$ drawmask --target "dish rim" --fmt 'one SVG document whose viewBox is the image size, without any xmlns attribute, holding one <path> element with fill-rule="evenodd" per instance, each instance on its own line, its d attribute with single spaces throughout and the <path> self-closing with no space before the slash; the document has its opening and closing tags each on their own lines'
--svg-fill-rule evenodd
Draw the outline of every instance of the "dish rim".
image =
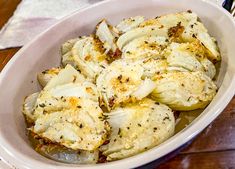
<svg viewBox="0 0 235 169">
<path fill-rule="evenodd" d="M 192 139 L 210 124 L 222 111 L 227 105 L 234 95 L 235 91 L 235 75 L 233 75 L 232 80 L 228 87 L 222 96 L 217 102 L 215 106 L 210 108 L 209 112 L 199 119 L 195 119 L 195 121 L 187 127 L 187 129 L 182 130 L 179 135 L 177 134 L 168 139 L 163 143 L 159 146 L 157 146 L 149 150 L 131 157 L 120 160 L 107 163 L 91 165 L 82 165 L 83 168 L 97 167 L 99 168 L 108 167 L 106 168 L 121 166 L 128 166 L 135 167 L 143 165 L 158 159 L 168 154 L 187 142 Z M 0 75 L 0 85 L 5 82 L 3 80 L 7 77 L 8 71 L 21 56 L 22 58 L 22 53 L 30 47 L 34 43 L 40 39 L 48 30 L 52 29 L 69 18 L 91 8 L 95 8 L 95 7 L 106 3 L 110 3 L 113 1 L 118 1 L 122 2 L 122 0 L 106 0 L 84 8 L 69 15 L 60 20 L 55 24 L 51 26 L 41 33 L 26 45 L 19 50 L 6 65 L 3 69 Z M 214 3 L 210 1 L 204 0 L 200 0 L 201 2 L 206 3 L 220 11 L 226 15 L 229 19 L 235 28 L 235 22 L 233 17 L 225 10 Z M 15 155 L 11 152 L 1 144 L 0 145 L 0 150 L 4 151 L 3 155 L 4 154 L 8 154 L 8 158 L 15 160 L 16 163 L 20 164 L 25 164 L 23 160 L 16 159 Z M 62 166 L 56 166 L 59 168 L 69 168 L 74 165 Z M 6 141 L 0 137 L 0 143 L 3 143 Z M 160 155 L 155 153 L 157 147 L 158 148 L 158 152 L 162 153 Z M 181 140 L 181 143 L 175 144 L 177 140 Z M 208 113 L 213 111 L 213 115 Z M 19 166 L 27 168 L 27 166 Z M 179 139 L 175 140 L 176 136 Z M 49 165 L 45 164 L 45 167 Z"/>
</svg>

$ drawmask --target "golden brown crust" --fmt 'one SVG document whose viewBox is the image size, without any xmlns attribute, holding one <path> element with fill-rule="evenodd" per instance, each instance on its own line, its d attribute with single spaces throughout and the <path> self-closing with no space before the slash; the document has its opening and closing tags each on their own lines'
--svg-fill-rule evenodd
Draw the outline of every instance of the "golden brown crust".
<svg viewBox="0 0 235 169">
<path fill-rule="evenodd" d="M 168 35 L 172 41 L 176 42 L 181 41 L 181 36 L 185 28 L 183 28 L 185 27 L 181 25 L 181 23 L 180 21 L 177 25 L 172 27 L 168 29 Z"/>
</svg>

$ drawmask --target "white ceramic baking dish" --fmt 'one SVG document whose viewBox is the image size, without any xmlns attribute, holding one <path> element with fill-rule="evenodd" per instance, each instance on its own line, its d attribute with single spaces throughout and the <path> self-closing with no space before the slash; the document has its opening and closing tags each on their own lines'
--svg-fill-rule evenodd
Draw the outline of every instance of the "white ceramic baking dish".
<svg viewBox="0 0 235 169">
<path fill-rule="evenodd" d="M 26 136 L 24 119 L 21 112 L 22 101 L 25 96 L 38 90 L 38 86 L 36 78 L 36 74 L 43 70 L 60 64 L 60 46 L 65 40 L 82 35 L 91 33 L 99 20 L 106 17 L 113 25 L 123 18 L 138 15 L 143 15 L 147 17 L 151 17 L 173 12 L 185 11 L 189 9 L 197 13 L 209 31 L 211 35 L 215 36 L 218 41 L 222 56 L 222 66 L 220 71 L 218 84 L 220 85 L 217 95 L 203 113 L 187 127 L 160 145 L 150 150 L 132 157 L 117 161 L 103 164 L 90 165 L 80 166 L 83 168 L 109 168 L 116 169 L 131 168 L 143 165 L 155 160 L 171 152 L 186 143 L 200 132 L 216 118 L 226 106 L 234 95 L 235 87 L 235 24 L 232 17 L 226 11 L 212 3 L 202 0 L 108 0 L 82 10 L 67 17 L 40 35 L 30 43 L 22 48 L 10 61 L 1 73 L 0 82 L 0 152 L 1 158 L 17 168 L 38 169 L 55 168 L 60 169 L 75 168 L 79 165 L 71 165 L 57 162 L 46 158 L 34 151 L 30 145 Z"/>
</svg>

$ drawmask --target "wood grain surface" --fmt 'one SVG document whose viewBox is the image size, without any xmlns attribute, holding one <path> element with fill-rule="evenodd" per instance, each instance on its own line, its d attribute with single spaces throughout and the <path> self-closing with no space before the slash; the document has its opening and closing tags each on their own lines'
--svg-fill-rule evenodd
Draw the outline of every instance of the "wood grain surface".
<svg viewBox="0 0 235 169">
<path fill-rule="evenodd" d="M 202 133 L 198 135 L 190 145 L 178 154 L 178 155 L 157 167 L 154 168 L 163 169 L 212 169 L 235 169 L 235 96 L 226 108 L 217 119 L 206 128 Z M 16 7 L 20 0 L 0 0 L 0 27 L 2 27 L 13 13 Z M 0 50 L 0 72 L 6 64 L 20 48 L 13 48 L 11 49 Z"/>
</svg>

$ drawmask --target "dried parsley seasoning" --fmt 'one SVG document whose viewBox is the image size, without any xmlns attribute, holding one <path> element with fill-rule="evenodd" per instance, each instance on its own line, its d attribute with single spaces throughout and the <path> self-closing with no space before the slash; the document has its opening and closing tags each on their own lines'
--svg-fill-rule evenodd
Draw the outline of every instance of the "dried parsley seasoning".
<svg viewBox="0 0 235 169">
<path fill-rule="evenodd" d="M 192 13 L 192 11 L 191 10 L 187 10 L 188 13 Z"/>
<path fill-rule="evenodd" d="M 192 34 L 193 39 L 194 38 L 196 38 L 198 37 L 194 34 Z"/>
<path fill-rule="evenodd" d="M 77 78 L 77 76 L 73 75 L 73 79 L 72 82 L 75 83 Z"/>
<path fill-rule="evenodd" d="M 133 18 L 132 17 L 131 22 L 135 22 L 135 19 Z"/>
<path fill-rule="evenodd" d="M 46 114 L 48 112 L 45 110 L 43 110 L 43 114 Z"/>
<path fill-rule="evenodd" d="M 38 105 L 41 107 L 44 108 L 46 105 L 43 103 Z"/>
<path fill-rule="evenodd" d="M 154 132 L 157 132 L 155 131 L 159 128 L 155 127 L 153 129 Z"/>
<path fill-rule="evenodd" d="M 169 117 L 170 116 L 165 116 L 167 117 L 164 117 L 163 121 L 167 120 L 171 121 Z"/>
<path fill-rule="evenodd" d="M 158 28 L 160 29 L 164 28 L 164 25 L 162 25 Z"/>
<path fill-rule="evenodd" d="M 121 82 L 122 78 L 122 75 L 120 75 L 116 78 Z"/>
<path fill-rule="evenodd" d="M 122 133 L 120 132 L 122 132 L 121 129 L 122 128 L 119 128 L 118 133 L 119 137 L 122 138 Z"/>
<path fill-rule="evenodd" d="M 119 128 L 118 133 L 119 136 L 121 133 L 121 128 Z"/>
<path fill-rule="evenodd" d="M 191 96 L 187 99 L 187 101 L 191 101 L 189 100 L 193 97 Z"/>
</svg>

